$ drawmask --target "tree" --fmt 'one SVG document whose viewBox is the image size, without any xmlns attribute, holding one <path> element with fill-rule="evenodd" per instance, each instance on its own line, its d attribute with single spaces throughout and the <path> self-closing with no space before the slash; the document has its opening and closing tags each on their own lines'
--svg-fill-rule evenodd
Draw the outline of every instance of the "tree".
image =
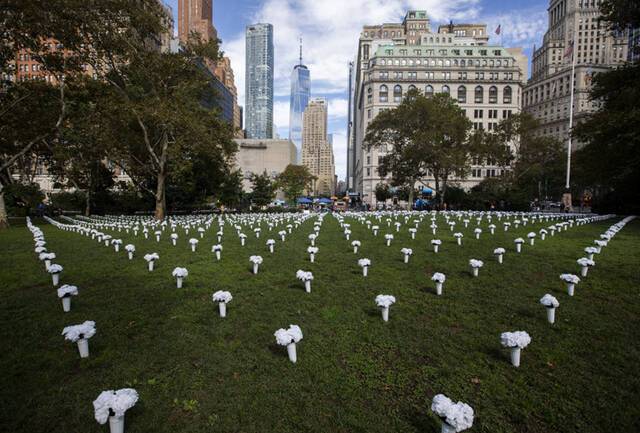
<svg viewBox="0 0 640 433">
<path fill-rule="evenodd" d="M 66 119 L 60 131 L 60 145 L 53 148 L 53 153 L 49 166 L 49 170 L 64 187 L 72 187 L 79 191 L 83 191 L 85 199 L 84 212 L 87 216 L 91 214 L 94 201 L 94 195 L 101 194 L 111 188 L 114 184 L 114 172 L 111 166 L 107 165 L 110 147 L 109 135 L 104 133 L 105 129 L 102 121 L 104 114 L 102 109 L 103 103 L 108 102 L 106 95 L 110 90 L 104 83 L 86 77 L 68 85 L 67 114 Z"/>
<path fill-rule="evenodd" d="M 8 228 L 8 219 L 4 197 L 5 188 L 15 182 L 13 176 L 16 166 L 22 162 L 25 169 L 20 177 L 25 177 L 25 170 L 31 170 L 38 162 L 38 156 L 48 151 L 49 147 L 61 120 L 58 96 L 58 92 L 54 87 L 42 82 L 32 81 L 9 87 L 6 92 L 0 95 L 0 228 Z M 29 183 L 29 179 L 23 179 L 25 183 Z"/>
<path fill-rule="evenodd" d="M 232 127 L 223 121 L 216 110 L 206 108 L 201 102 L 217 98 L 202 59 L 197 55 L 207 49 L 197 45 L 187 46 L 179 53 L 162 53 L 151 51 L 141 53 L 127 65 L 115 67 L 107 75 L 107 80 L 114 86 L 116 98 L 113 107 L 114 130 L 119 131 L 119 160 L 123 160 L 127 171 L 141 188 L 155 196 L 155 216 L 159 221 L 165 217 L 167 205 L 166 198 L 167 185 L 173 174 L 188 172 L 195 173 L 194 166 L 204 159 L 209 162 L 203 172 L 221 184 L 225 172 L 237 147 L 233 139 Z M 217 43 L 207 43 L 208 48 L 217 52 Z"/>
<path fill-rule="evenodd" d="M 274 183 L 265 170 L 262 175 L 252 174 L 251 181 L 253 185 L 253 191 L 251 195 L 253 204 L 261 208 L 268 205 L 272 201 L 275 196 L 276 188 Z"/>
<path fill-rule="evenodd" d="M 493 164 L 503 167 L 504 173 L 501 177 L 485 179 L 473 192 L 483 196 L 482 201 L 492 202 L 500 200 L 514 204 L 520 210 L 535 197 L 540 197 L 544 189 L 548 195 L 557 196 L 562 193 L 563 177 L 564 172 L 563 143 L 554 138 L 535 134 L 540 124 L 531 114 L 521 113 L 502 120 L 493 131 L 476 133 L 474 137 L 480 158 L 491 160 Z"/>
<path fill-rule="evenodd" d="M 441 204 L 444 202 L 449 179 L 453 176 L 465 177 L 470 165 L 470 159 L 478 153 L 474 140 L 470 139 L 471 122 L 467 118 L 464 113 L 448 95 L 440 94 L 428 98 L 416 90 L 411 90 L 401 104 L 394 109 L 383 111 L 369 124 L 364 142 L 367 149 L 378 148 L 386 152 L 380 159 L 378 171 L 381 177 L 391 176 L 392 184 L 399 187 L 406 187 L 409 192 L 409 208 L 412 208 L 415 183 L 425 178 L 428 174 L 434 178 L 436 192 Z"/>
<path fill-rule="evenodd" d="M 66 116 L 67 83 L 76 77 L 85 74 L 84 65 L 104 63 L 107 58 L 106 53 L 121 63 L 126 63 L 133 53 L 148 45 L 162 27 L 162 9 L 156 0 L 49 0 L 45 2 L 38 0 L 4 0 L 0 13 L 0 70 L 11 73 L 17 53 L 25 53 L 38 62 L 40 69 L 39 73 L 47 75 L 51 79 L 46 83 L 34 84 L 30 82 L 2 83 L 0 91 L 0 129 L 14 131 L 17 127 L 20 133 L 13 133 L 0 144 L 0 229 L 9 225 L 3 198 L 3 190 L 10 180 L 18 162 L 38 154 L 43 146 L 49 149 L 60 144 L 59 133 Z M 16 112 L 24 114 L 19 106 L 38 106 L 33 101 L 49 103 L 52 88 L 56 93 L 55 106 L 49 105 L 46 110 L 35 110 L 26 122 L 17 122 Z"/>
<path fill-rule="evenodd" d="M 392 194 L 391 194 L 389 185 L 386 183 L 378 183 L 375 189 L 375 193 L 376 201 L 381 202 L 385 202 L 389 199 L 392 198 Z"/>
<path fill-rule="evenodd" d="M 239 170 L 228 170 L 219 189 L 219 199 L 220 203 L 229 208 L 237 207 L 241 202 L 243 198 L 243 189 L 242 185 L 243 179 L 242 172 Z"/>
<path fill-rule="evenodd" d="M 305 190 L 309 190 L 313 181 L 317 179 L 315 176 L 310 173 L 308 167 L 301 165 L 297 165 L 289 164 L 281 174 L 277 177 L 276 186 L 284 191 L 285 196 L 293 203 Z"/>
</svg>

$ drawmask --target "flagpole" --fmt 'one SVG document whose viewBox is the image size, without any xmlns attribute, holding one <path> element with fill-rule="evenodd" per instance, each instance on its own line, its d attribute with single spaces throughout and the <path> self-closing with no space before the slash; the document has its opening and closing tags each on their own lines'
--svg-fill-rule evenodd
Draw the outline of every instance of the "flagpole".
<svg viewBox="0 0 640 433">
<path fill-rule="evenodd" d="M 575 46 L 575 39 L 572 43 L 572 63 L 570 85 L 570 104 L 569 127 L 569 133 L 567 151 L 567 160 L 566 183 L 565 187 L 568 191 L 570 187 L 571 167 L 572 139 L 573 116 L 574 94 L 575 72 L 576 59 Z"/>
</svg>

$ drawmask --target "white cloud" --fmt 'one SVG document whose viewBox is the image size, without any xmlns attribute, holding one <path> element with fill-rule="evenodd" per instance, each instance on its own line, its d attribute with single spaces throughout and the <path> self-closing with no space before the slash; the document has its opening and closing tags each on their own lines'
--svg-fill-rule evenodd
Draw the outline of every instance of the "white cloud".
<svg viewBox="0 0 640 433">
<path fill-rule="evenodd" d="M 483 14 L 479 0 L 263 0 L 244 25 L 263 21 L 274 25 L 275 60 L 274 83 L 274 121 L 281 136 L 287 137 L 291 69 L 298 61 L 298 38 L 302 35 L 304 46 L 304 61 L 311 71 L 311 96 L 325 96 L 329 101 L 330 123 L 343 128 L 346 124 L 347 102 L 348 63 L 353 60 L 356 54 L 359 35 L 363 25 L 387 22 L 399 22 L 408 9 L 426 10 L 431 20 L 432 29 L 441 24 L 449 21 L 487 23 L 489 32 L 493 32 L 498 23 L 502 23 L 503 41 L 506 46 L 522 45 L 528 47 L 541 38 L 546 25 L 546 11 L 542 8 L 533 11 L 509 12 L 492 15 Z M 232 61 L 240 104 L 244 106 L 245 58 L 245 36 L 244 31 L 223 42 L 222 48 Z M 343 135 L 335 135 L 338 142 L 343 139 L 344 145 L 336 145 L 335 151 L 338 177 L 345 178 L 345 164 L 338 162 L 346 152 L 346 140 Z"/>
<path fill-rule="evenodd" d="M 487 23 L 491 38 L 490 43 L 501 43 L 505 46 L 510 47 L 519 47 L 528 48 L 535 44 L 540 44 L 548 24 L 547 13 L 545 9 L 540 8 L 508 12 L 489 16 L 484 18 L 483 22 Z M 495 35 L 495 31 L 499 24 L 501 27 L 501 36 Z"/>
</svg>

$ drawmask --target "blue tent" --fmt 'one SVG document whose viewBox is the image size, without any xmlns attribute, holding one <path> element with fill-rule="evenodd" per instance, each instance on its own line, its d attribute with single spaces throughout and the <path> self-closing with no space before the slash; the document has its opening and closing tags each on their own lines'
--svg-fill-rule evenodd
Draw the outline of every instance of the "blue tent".
<svg viewBox="0 0 640 433">
<path fill-rule="evenodd" d="M 423 187 L 422 192 L 424 194 L 433 194 L 433 190 L 432 189 L 427 187 Z"/>
<path fill-rule="evenodd" d="M 297 199 L 297 203 L 300 204 L 311 204 L 312 202 L 313 201 L 305 197 L 301 197 Z"/>
<path fill-rule="evenodd" d="M 330 199 L 326 198 L 321 198 L 317 201 L 322 204 L 331 204 L 334 202 Z"/>
</svg>

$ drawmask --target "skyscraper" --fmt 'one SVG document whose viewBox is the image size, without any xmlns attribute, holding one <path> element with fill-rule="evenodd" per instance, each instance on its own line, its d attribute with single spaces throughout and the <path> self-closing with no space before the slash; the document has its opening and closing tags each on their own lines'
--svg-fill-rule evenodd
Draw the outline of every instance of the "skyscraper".
<svg viewBox="0 0 640 433">
<path fill-rule="evenodd" d="M 299 64 L 294 67 L 292 72 L 291 79 L 290 111 L 289 128 L 289 139 L 295 143 L 298 154 L 297 159 L 297 164 L 300 164 L 302 160 L 302 138 L 303 116 L 304 111 L 308 104 L 310 96 L 310 71 L 302 62 L 302 39 L 300 45 L 300 57 Z"/>
<path fill-rule="evenodd" d="M 326 99 L 322 98 L 314 98 L 309 103 L 303 114 L 302 149 L 302 162 L 317 179 L 312 186 L 312 191 L 314 195 L 332 196 L 335 189 L 334 185 L 335 179 L 335 164 L 333 150 L 328 138 L 327 131 L 328 115 L 327 111 L 328 105 Z"/>
<path fill-rule="evenodd" d="M 245 124 L 248 138 L 257 138 L 262 139 L 273 138 L 273 89 L 274 59 L 273 28 L 272 24 L 260 23 L 247 26 L 246 31 L 246 66 L 245 89 Z"/>
<path fill-rule="evenodd" d="M 593 75 L 621 66 L 627 61 L 629 38 L 625 32 L 610 31 L 608 24 L 600 19 L 600 5 L 593 1 L 573 0 L 550 0 L 548 9 L 549 27 L 543 38 L 543 44 L 533 52 L 532 65 L 532 75 L 523 91 L 523 110 L 538 119 L 540 126 L 536 132 L 541 135 L 554 137 L 569 144 L 570 124 L 575 125 L 599 108 L 600 101 L 590 99 L 590 92 Z M 570 123 L 570 112 L 574 116 Z"/>
<path fill-rule="evenodd" d="M 184 43 L 188 40 L 189 36 L 192 32 L 197 32 L 205 40 L 217 39 L 217 32 L 213 25 L 213 0 L 178 0 L 178 34 L 180 42 Z"/>
</svg>

